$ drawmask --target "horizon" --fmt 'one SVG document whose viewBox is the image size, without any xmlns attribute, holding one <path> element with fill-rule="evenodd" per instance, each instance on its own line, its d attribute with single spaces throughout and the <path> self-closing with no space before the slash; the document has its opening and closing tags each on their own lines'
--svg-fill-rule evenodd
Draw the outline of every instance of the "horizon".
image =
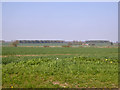
<svg viewBox="0 0 120 90">
<path fill-rule="evenodd" d="M 106 40 L 102 40 L 98 39 L 100 40 L 94 39 L 82 40 L 69 40 L 57 39 L 22 39 L 24 40 L 28 41 L 26 40 L 30 41 L 34 40 L 32 41 L 36 40 L 40 41 L 41 40 L 45 41 L 47 40 L 51 40 L 55 41 L 53 40 L 64 41 L 69 41 L 67 42 L 72 41 L 70 42 L 75 41 L 83 41 L 81 42 L 90 41 L 105 41 L 114 42 L 115 43 L 120 41 L 114 41 Z M 1 41 L 10 42 L 15 41 L 17 40 L 0 40 Z M 18 41 L 21 40 L 20 38 Z"/>
</svg>

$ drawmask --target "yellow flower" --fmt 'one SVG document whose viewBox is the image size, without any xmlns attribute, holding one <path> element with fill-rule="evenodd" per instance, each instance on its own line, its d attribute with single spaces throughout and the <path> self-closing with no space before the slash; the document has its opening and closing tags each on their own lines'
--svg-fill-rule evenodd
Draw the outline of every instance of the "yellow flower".
<svg viewBox="0 0 120 90">
<path fill-rule="evenodd" d="M 112 63 L 112 62 L 113 61 L 109 62 Z"/>
<path fill-rule="evenodd" d="M 106 61 L 108 60 L 107 58 Z"/>
<path fill-rule="evenodd" d="M 10 87 L 13 88 L 13 86 Z"/>
</svg>

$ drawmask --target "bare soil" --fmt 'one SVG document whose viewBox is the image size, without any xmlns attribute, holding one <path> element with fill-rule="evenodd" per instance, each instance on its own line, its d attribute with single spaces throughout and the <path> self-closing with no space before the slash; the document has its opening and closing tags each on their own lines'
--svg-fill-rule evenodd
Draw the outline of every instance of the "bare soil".
<svg viewBox="0 0 120 90">
<path fill-rule="evenodd" d="M 0 56 L 0 57 L 4 57 L 13 56 L 20 56 L 18 57 L 23 56 L 43 56 L 56 55 L 80 55 L 78 54 L 41 54 L 39 55 L 6 55 Z"/>
</svg>

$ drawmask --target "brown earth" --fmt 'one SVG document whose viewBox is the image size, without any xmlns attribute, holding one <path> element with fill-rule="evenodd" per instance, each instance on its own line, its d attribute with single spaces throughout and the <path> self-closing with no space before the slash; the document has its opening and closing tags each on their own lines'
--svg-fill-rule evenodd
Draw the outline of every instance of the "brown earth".
<svg viewBox="0 0 120 90">
<path fill-rule="evenodd" d="M 38 55 L 6 55 L 0 56 L 0 57 L 4 57 L 13 56 L 43 56 L 56 55 L 80 55 L 78 54 L 42 54 Z"/>
</svg>

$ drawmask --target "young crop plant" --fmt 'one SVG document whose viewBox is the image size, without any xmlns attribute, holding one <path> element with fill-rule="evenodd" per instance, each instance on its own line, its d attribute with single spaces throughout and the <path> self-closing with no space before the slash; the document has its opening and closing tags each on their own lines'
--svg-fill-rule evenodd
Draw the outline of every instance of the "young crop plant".
<svg viewBox="0 0 120 90">
<path fill-rule="evenodd" d="M 11 88 L 9 87 L 16 88 L 83 88 L 81 87 L 88 88 L 118 88 L 118 60 L 117 53 L 116 49 L 109 48 L 106 49 L 105 47 L 104 52 L 97 48 L 87 48 L 89 49 L 84 48 L 80 48 L 74 49 L 70 47 L 68 48 L 55 48 L 55 50 L 52 49 L 48 47 L 46 48 L 21 48 L 17 47 L 17 48 L 12 47 L 12 49 L 10 48 L 4 48 L 5 50 L 3 55 L 7 56 L 2 58 L 2 87 L 5 88 Z M 21 56 L 23 55 L 30 54 L 32 55 L 34 53 L 38 54 L 37 55 L 38 56 Z M 20 55 L 15 57 L 15 55 L 21 54 L 18 52 L 23 52 L 20 57 Z M 49 55 L 49 51 L 50 52 L 55 55 Z M 62 53 L 67 54 L 67 55 L 59 54 Z M 42 55 L 39 56 L 39 54 L 44 54 Z M 88 51 L 88 50 L 92 50 L 93 51 Z M 11 52 L 7 51 L 11 50 Z M 33 51 L 32 53 L 31 51 L 32 49 Z"/>
</svg>

